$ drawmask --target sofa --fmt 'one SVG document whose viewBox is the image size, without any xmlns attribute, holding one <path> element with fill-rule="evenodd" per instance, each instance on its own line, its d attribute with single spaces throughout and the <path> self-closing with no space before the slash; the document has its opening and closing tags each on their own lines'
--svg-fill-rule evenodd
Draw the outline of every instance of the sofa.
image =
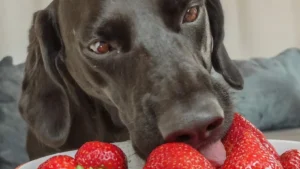
<svg viewBox="0 0 300 169">
<path fill-rule="evenodd" d="M 300 49 L 296 48 L 291 48 L 283 51 L 277 55 L 267 58 L 255 58 L 247 60 L 236 60 L 234 61 L 241 72 L 245 80 L 245 88 L 241 91 L 231 91 L 234 99 L 236 111 L 241 113 L 257 127 L 263 131 L 269 139 L 279 139 L 300 141 L 300 60 Z M 27 126 L 20 116 L 18 110 L 18 102 L 23 75 L 24 63 L 16 65 L 13 64 L 13 57 L 7 56 L 0 61 L 0 169 L 11 169 L 23 163 L 28 161 L 25 147 Z"/>
</svg>

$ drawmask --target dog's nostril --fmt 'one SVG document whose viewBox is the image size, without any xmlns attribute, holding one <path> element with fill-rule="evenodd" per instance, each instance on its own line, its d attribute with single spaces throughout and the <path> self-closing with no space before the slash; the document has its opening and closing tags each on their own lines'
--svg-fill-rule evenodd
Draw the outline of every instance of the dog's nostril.
<svg viewBox="0 0 300 169">
<path fill-rule="evenodd" d="M 208 125 L 206 129 L 207 131 L 211 131 L 215 129 L 221 125 L 223 121 L 223 118 L 220 118 L 214 121 L 210 124 Z"/>
<path fill-rule="evenodd" d="M 187 142 L 191 140 L 191 136 L 187 134 L 183 134 L 185 135 L 181 135 L 177 136 L 176 141 L 177 142 Z"/>
<path fill-rule="evenodd" d="M 181 142 L 189 144 L 190 143 L 194 141 L 195 141 L 196 137 L 197 137 L 196 133 L 191 132 L 187 131 L 179 131 L 181 132 L 174 133 L 170 135 L 166 138 L 166 142 Z"/>
<path fill-rule="evenodd" d="M 172 142 L 179 142 L 188 144 L 193 146 L 196 147 L 204 141 L 215 135 L 217 135 L 220 130 L 223 123 L 223 119 L 225 119 L 221 116 L 216 116 L 218 117 L 211 117 L 198 119 L 197 121 L 193 123 L 191 122 L 188 124 L 183 128 L 175 130 L 171 130 L 171 132 L 164 135 L 165 142 L 169 143 Z M 175 123 L 174 126 L 176 125 Z"/>
</svg>

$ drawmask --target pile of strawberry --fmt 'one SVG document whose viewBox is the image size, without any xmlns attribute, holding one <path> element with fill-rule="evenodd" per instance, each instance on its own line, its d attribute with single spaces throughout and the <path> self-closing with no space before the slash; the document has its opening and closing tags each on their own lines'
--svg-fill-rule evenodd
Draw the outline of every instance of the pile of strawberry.
<svg viewBox="0 0 300 169">
<path fill-rule="evenodd" d="M 86 143 L 79 148 L 75 155 L 75 158 L 65 155 L 60 155 L 54 156 L 49 159 L 40 165 L 38 169 L 127 169 L 127 161 L 126 156 L 122 150 L 118 147 L 112 144 L 95 141 L 91 141 Z"/>
<path fill-rule="evenodd" d="M 160 146 L 153 150 L 146 162 L 144 169 L 300 169 L 300 150 L 290 150 L 280 155 L 276 152 L 275 148 L 271 145 L 261 131 L 260 131 L 242 116 L 236 113 L 231 127 L 229 131 L 222 141 L 226 151 L 226 158 L 225 162 L 221 167 L 217 168 L 212 165 L 200 152 L 188 145 L 183 143 L 167 143 Z M 112 144 L 95 141 L 85 143 L 76 153 L 74 158 L 69 156 L 61 155 L 55 156 L 40 165 L 38 169 L 127 169 L 127 161 L 124 152 L 118 147 Z"/>
</svg>

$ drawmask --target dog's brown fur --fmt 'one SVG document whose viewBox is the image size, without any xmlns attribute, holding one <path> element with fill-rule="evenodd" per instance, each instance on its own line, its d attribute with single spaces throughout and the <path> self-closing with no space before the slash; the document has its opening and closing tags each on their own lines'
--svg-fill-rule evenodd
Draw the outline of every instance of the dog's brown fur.
<svg viewBox="0 0 300 169">
<path fill-rule="evenodd" d="M 30 128 L 28 132 L 27 147 L 31 160 L 52 153 L 78 148 L 85 142 L 92 140 L 98 140 L 110 142 L 121 141 L 131 139 L 135 148 L 141 157 L 145 158 L 155 147 L 163 143 L 162 126 L 166 124 L 175 126 L 189 121 L 178 122 L 174 119 L 186 111 L 185 117 L 191 116 L 188 112 L 198 113 L 200 118 L 204 108 L 197 104 L 202 100 L 217 100 L 217 103 L 208 105 L 210 111 L 216 106 L 220 106 L 224 113 L 224 123 L 219 130 L 203 141 L 204 146 L 222 137 L 230 125 L 232 118 L 232 104 L 226 87 L 210 76 L 212 67 L 221 74 L 229 85 L 236 89 L 241 89 L 243 85 L 243 80 L 237 69 L 228 56 L 223 43 L 223 13 L 220 0 L 114 0 L 54 0 L 48 7 L 35 13 L 30 31 L 30 41 L 20 104 L 20 111 Z M 103 55 L 99 55 L 89 51 L 88 46 L 92 41 L 99 39 L 113 43 L 115 50 Z M 193 23 L 184 24 L 179 21 L 183 13 L 190 5 L 199 5 L 200 11 L 198 19 Z"/>
</svg>

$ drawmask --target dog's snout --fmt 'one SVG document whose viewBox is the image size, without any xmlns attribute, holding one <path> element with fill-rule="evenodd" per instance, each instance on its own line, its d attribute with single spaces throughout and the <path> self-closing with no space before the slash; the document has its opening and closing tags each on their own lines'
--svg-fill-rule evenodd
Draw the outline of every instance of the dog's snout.
<svg viewBox="0 0 300 169">
<path fill-rule="evenodd" d="M 186 128 L 182 129 L 178 131 L 174 131 L 169 134 L 167 134 L 165 138 L 166 142 L 182 142 L 187 143 L 195 147 L 199 145 L 204 140 L 214 133 L 214 130 L 216 130 L 221 126 L 223 122 L 223 118 L 221 116 L 217 116 L 211 115 L 213 116 L 208 116 L 204 118 L 197 119 L 197 121 L 196 121 L 190 125 L 186 125 Z"/>
<path fill-rule="evenodd" d="M 223 110 L 217 100 L 211 96 L 207 96 L 205 100 L 200 100 L 201 96 L 195 99 L 192 99 L 193 101 L 187 104 L 175 104 L 172 108 L 165 112 L 160 116 L 158 126 L 162 135 L 166 142 L 184 142 L 191 145 L 195 147 L 201 146 L 205 141 L 209 140 L 220 133 L 224 125 L 224 114 Z"/>
</svg>

